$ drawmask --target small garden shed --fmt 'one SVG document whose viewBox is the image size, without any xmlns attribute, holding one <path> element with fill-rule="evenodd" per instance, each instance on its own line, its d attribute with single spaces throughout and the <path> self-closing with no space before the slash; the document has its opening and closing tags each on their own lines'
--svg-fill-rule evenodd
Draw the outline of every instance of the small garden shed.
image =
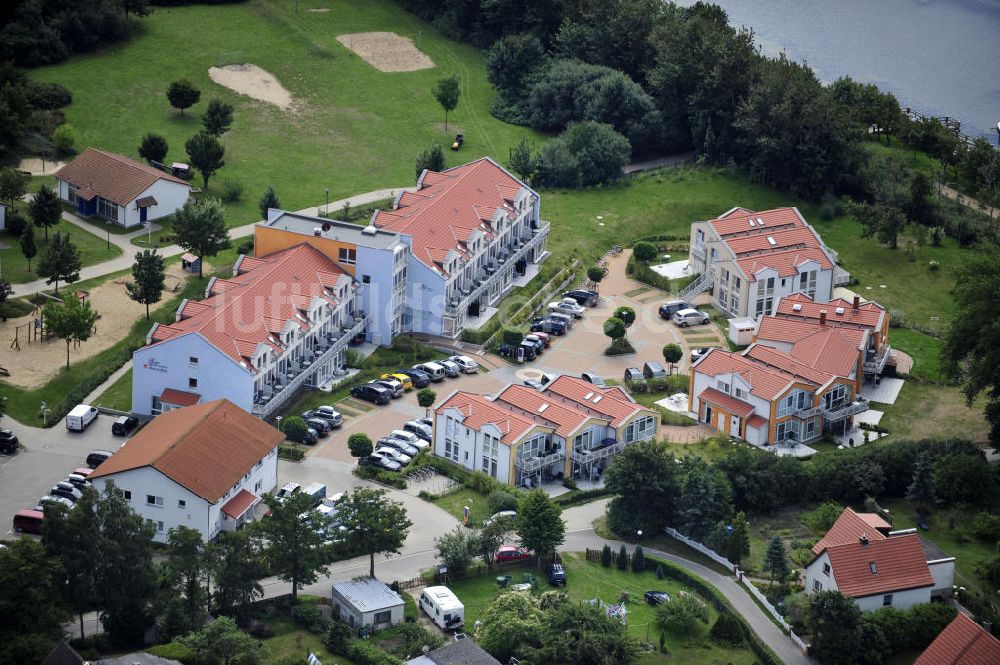
<svg viewBox="0 0 1000 665">
<path fill-rule="evenodd" d="M 404 622 L 404 602 L 402 597 L 381 581 L 370 577 L 362 577 L 335 584 L 332 590 L 333 615 L 354 628 L 367 628 L 373 632 Z"/>
</svg>

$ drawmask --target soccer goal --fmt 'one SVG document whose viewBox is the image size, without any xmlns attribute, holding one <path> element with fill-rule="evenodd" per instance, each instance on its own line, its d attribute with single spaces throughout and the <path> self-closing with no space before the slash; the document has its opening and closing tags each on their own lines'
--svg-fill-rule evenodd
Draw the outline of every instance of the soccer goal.
<svg viewBox="0 0 1000 665">
<path fill-rule="evenodd" d="M 228 65 L 240 65 L 245 64 L 243 52 L 241 49 L 236 51 L 221 52 L 219 56 L 219 60 L 218 67 L 224 67 Z"/>
</svg>

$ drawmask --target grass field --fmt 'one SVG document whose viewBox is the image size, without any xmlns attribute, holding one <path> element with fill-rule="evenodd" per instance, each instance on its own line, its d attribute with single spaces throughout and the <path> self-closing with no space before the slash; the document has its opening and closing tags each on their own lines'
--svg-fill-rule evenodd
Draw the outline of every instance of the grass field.
<svg viewBox="0 0 1000 665">
<path fill-rule="evenodd" d="M 39 279 L 35 271 L 45 250 L 44 230 L 36 229 L 35 238 L 38 253 L 32 260 L 32 272 L 27 272 L 27 265 L 20 247 L 19 239 L 7 233 L 0 232 L 0 276 L 14 284 L 26 283 Z M 106 239 L 83 230 L 62 219 L 59 224 L 49 229 L 50 238 L 57 232 L 68 233 L 72 241 L 80 251 L 82 266 L 86 267 L 121 255 L 123 251 L 112 243 L 109 248 Z M 60 283 L 60 289 L 64 284 Z"/>
<path fill-rule="evenodd" d="M 668 578 L 657 580 L 652 568 L 642 574 L 619 570 L 615 567 L 605 568 L 598 563 L 586 561 L 582 553 L 563 553 L 562 557 L 566 570 L 568 582 L 565 589 L 573 602 L 597 598 L 609 604 L 616 603 L 623 592 L 629 593 L 627 622 L 629 633 L 641 641 L 658 645 L 660 629 L 655 623 L 655 610 L 643 601 L 644 592 L 650 590 L 663 590 L 674 596 L 680 592 L 696 593 L 679 582 Z M 636 662 L 642 665 L 653 665 L 663 663 L 697 664 L 706 663 L 751 664 L 757 661 L 749 649 L 726 649 L 713 644 L 708 637 L 708 630 L 719 614 L 709 606 L 710 620 L 707 625 L 699 626 L 691 635 L 676 635 L 666 631 L 665 640 L 669 655 L 656 652 L 644 653 Z M 471 626 L 486 607 L 501 591 L 493 577 L 485 576 L 451 584 L 450 587 L 464 604 L 466 625 Z M 544 574 L 531 568 L 509 572 L 518 583 L 523 573 L 532 573 L 536 578 L 538 592 L 550 589 Z"/>
<path fill-rule="evenodd" d="M 32 79 L 63 83 L 73 92 L 74 103 L 66 109 L 67 120 L 80 132 L 79 148 L 94 146 L 135 157 L 142 136 L 149 131 L 163 134 L 171 148 L 166 161 L 187 161 L 183 143 L 201 127 L 200 116 L 213 97 L 235 105 L 234 127 L 224 137 L 226 166 L 209 182 L 209 193 L 219 192 L 224 179 L 234 179 L 245 186 L 242 201 L 227 206 L 227 225 L 234 226 L 258 220 L 257 203 L 266 186 L 273 185 L 284 207 L 298 209 L 323 202 L 328 187 L 331 201 L 379 188 L 413 185 L 415 155 L 435 143 L 447 144 L 457 131 L 467 137 L 461 153 L 445 152 L 449 166 L 488 154 L 505 161 L 510 145 L 536 136 L 531 130 L 502 123 L 487 113 L 494 94 L 486 79 L 482 53 L 470 46 L 446 39 L 430 26 L 387 0 L 345 0 L 332 3 L 251 1 L 244 4 L 176 7 L 158 10 L 140 22 L 141 29 L 132 41 L 93 55 L 75 57 L 64 64 L 32 71 Z M 303 105 L 294 114 L 237 94 L 211 81 L 206 70 L 218 64 L 220 52 L 242 50 L 245 60 L 271 72 Z M 383 73 L 370 66 L 335 40 L 339 34 L 384 30 L 413 38 L 437 66 L 416 72 Z M 438 79 L 454 74 L 461 78 L 461 100 L 449 117 L 448 133 L 443 130 L 444 114 L 430 90 Z M 171 81 L 187 77 L 202 91 L 201 102 L 181 115 L 170 107 L 164 92 Z M 323 13 L 306 11 L 315 5 L 330 9 Z"/>
<path fill-rule="evenodd" d="M 943 437 L 958 437 L 980 442 L 986 442 L 989 429 L 983 414 L 983 400 L 975 401 L 970 409 L 959 387 L 906 381 L 894 405 L 873 404 L 872 408 L 886 413 L 879 424 L 885 427 L 891 434 L 893 439 L 913 439 Z"/>
<path fill-rule="evenodd" d="M 109 408 L 123 410 L 131 410 L 132 384 L 132 370 L 130 369 L 120 377 L 94 401 L 94 405 Z"/>
<path fill-rule="evenodd" d="M 944 342 L 940 339 L 911 329 L 899 328 L 893 328 L 889 334 L 891 347 L 913 357 L 914 364 L 910 374 L 915 378 L 929 381 L 945 383 L 949 382 L 949 378 L 941 373 L 941 355 Z"/>
</svg>

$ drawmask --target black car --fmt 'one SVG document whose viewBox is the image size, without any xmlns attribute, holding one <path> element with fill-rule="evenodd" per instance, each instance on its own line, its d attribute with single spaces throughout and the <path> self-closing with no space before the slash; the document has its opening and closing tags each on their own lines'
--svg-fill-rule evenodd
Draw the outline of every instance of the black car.
<svg viewBox="0 0 1000 665">
<path fill-rule="evenodd" d="M 306 424 L 311 428 L 316 430 L 319 436 L 324 436 L 328 434 L 332 428 L 332 426 L 329 421 L 318 417 L 311 417 L 305 419 Z"/>
<path fill-rule="evenodd" d="M 379 405 L 388 404 L 391 398 L 388 390 L 380 386 L 369 384 L 355 387 L 351 391 L 351 396 Z"/>
<path fill-rule="evenodd" d="M 695 307 L 684 300 L 673 300 L 665 303 L 659 307 L 658 312 L 660 317 L 664 319 L 670 320 L 675 312 L 685 309 L 692 309 Z"/>
<path fill-rule="evenodd" d="M 598 303 L 599 295 L 596 291 L 581 289 L 575 289 L 563 293 L 564 297 L 573 299 L 582 306 L 594 306 Z"/>
<path fill-rule="evenodd" d="M 413 369 L 404 369 L 397 372 L 398 373 L 408 376 L 411 380 L 415 388 L 424 388 L 431 384 L 431 377 L 426 373 L 422 371 Z"/>
<path fill-rule="evenodd" d="M 648 591 L 644 593 L 645 602 L 653 606 L 657 606 L 670 600 L 668 593 L 664 591 Z"/>
<path fill-rule="evenodd" d="M 0 452 L 7 454 L 12 454 L 17 450 L 19 443 L 17 436 L 13 434 L 11 430 L 5 429 L 0 431 Z"/>
<path fill-rule="evenodd" d="M 566 329 L 564 323 L 550 319 L 536 316 L 533 320 L 530 328 L 531 332 L 543 332 L 555 335 L 564 335 Z"/>
<path fill-rule="evenodd" d="M 523 356 L 525 360 L 530 361 L 535 359 L 537 355 L 537 348 L 535 344 L 527 340 L 521 342 L 517 348 L 523 350 Z M 515 355 L 518 353 L 515 349 Z"/>
<path fill-rule="evenodd" d="M 136 429 L 139 424 L 139 420 L 137 418 L 130 416 L 120 416 L 112 423 L 112 434 L 119 436 L 126 436 Z"/>
<path fill-rule="evenodd" d="M 290 440 L 307 445 L 314 445 L 318 442 L 319 434 L 317 430 L 311 427 L 307 427 L 302 433 L 299 438 L 286 434 L 286 435 Z"/>
<path fill-rule="evenodd" d="M 553 563 L 548 566 L 547 571 L 549 583 L 554 586 L 566 586 L 567 580 L 563 565 L 559 563 Z"/>
</svg>

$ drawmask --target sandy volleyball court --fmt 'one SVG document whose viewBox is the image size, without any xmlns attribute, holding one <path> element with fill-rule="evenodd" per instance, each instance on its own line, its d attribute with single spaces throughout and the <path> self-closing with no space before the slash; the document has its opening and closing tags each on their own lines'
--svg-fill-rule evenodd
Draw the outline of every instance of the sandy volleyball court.
<svg viewBox="0 0 1000 665">
<path fill-rule="evenodd" d="M 385 72 L 405 72 L 435 67 L 433 61 L 416 47 L 412 39 L 389 32 L 367 32 L 338 35 L 337 40 L 378 70 Z"/>
<path fill-rule="evenodd" d="M 292 94 L 284 88 L 273 74 L 253 64 L 236 64 L 223 67 L 211 67 L 208 71 L 210 78 L 215 82 L 240 94 L 275 105 L 284 110 L 290 110 L 293 106 L 294 100 Z"/>
<path fill-rule="evenodd" d="M 17 386 L 30 389 L 44 384 L 65 366 L 66 342 L 54 337 L 28 342 L 27 333 L 36 315 L 30 314 L 26 316 L 0 323 L 0 364 L 11 373 L 5 380 Z M 122 278 L 110 280 L 90 291 L 88 296 L 92 306 L 101 316 L 96 325 L 96 333 L 86 342 L 70 349 L 70 363 L 74 364 L 112 346 L 126 335 L 135 321 L 145 316 L 145 306 L 135 302 L 129 298 Z M 191 277 L 177 263 L 167 269 L 166 289 L 161 298 L 161 304 L 174 296 L 174 285 L 180 292 L 183 281 Z M 73 287 L 60 284 L 60 296 L 74 292 Z M 15 327 L 20 351 L 11 346 L 15 338 Z M 153 312 L 160 305 L 150 307 Z"/>
</svg>

